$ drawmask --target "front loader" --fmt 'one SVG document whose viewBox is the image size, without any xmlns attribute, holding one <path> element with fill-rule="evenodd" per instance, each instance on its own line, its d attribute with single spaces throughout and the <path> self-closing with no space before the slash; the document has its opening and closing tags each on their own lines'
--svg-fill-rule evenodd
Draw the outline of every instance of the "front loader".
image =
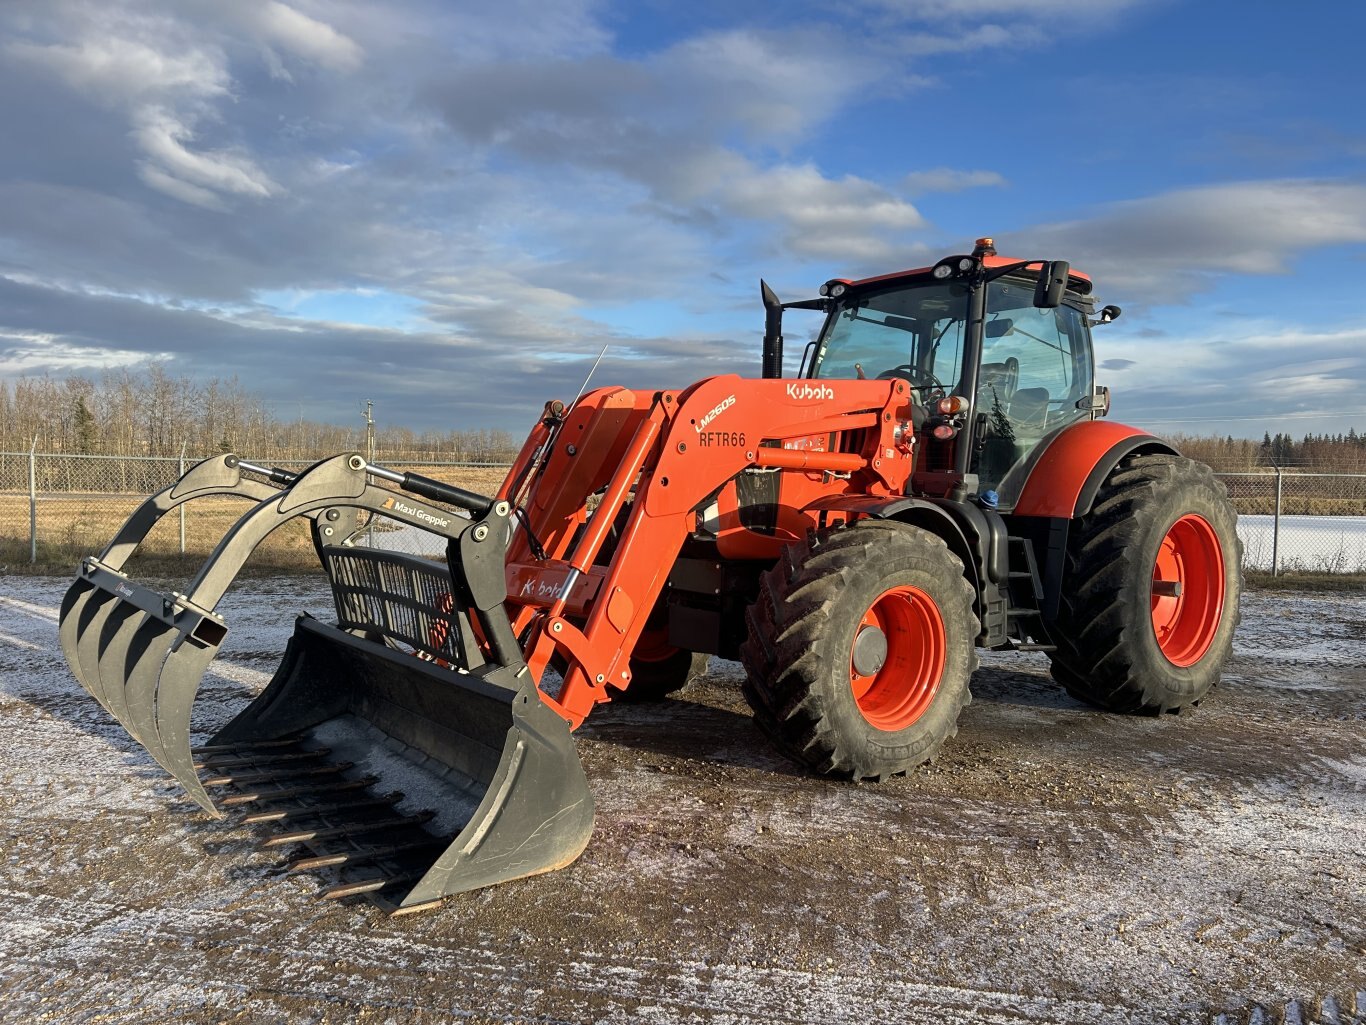
<svg viewBox="0 0 1366 1025">
<path fill-rule="evenodd" d="M 1093 385 L 1090 328 L 1119 316 L 1115 306 L 1096 312 L 1089 280 L 1064 263 L 1002 259 L 986 238 L 970 253 L 880 279 L 828 281 L 818 298 L 783 305 L 767 286 L 762 379 L 716 376 L 677 390 L 594 389 L 569 406 L 549 401 L 496 495 L 486 497 L 344 453 L 293 475 L 226 456 L 206 461 L 144 504 L 100 557 L 86 559 L 61 608 L 61 645 L 79 681 L 209 813 L 280 824 L 269 845 L 306 844 L 294 869 L 336 869 L 329 896 L 365 895 L 393 914 L 430 906 L 445 895 L 562 867 L 580 855 L 592 831 L 592 798 L 570 734 L 599 702 L 661 698 L 699 674 L 709 653 L 742 661 L 757 725 L 808 769 L 861 781 L 904 772 L 930 759 L 955 730 L 980 647 L 1046 651 L 1056 680 L 1078 698 L 1113 711 L 1155 714 L 1197 705 L 1217 681 L 1236 625 L 1241 563 L 1231 506 L 1210 473 L 1149 434 L 1105 420 L 1109 392 Z M 301 615 L 276 675 L 258 697 L 198 749 L 190 745 L 194 692 L 230 628 L 214 609 L 245 558 L 274 528 L 303 515 L 333 589 L 335 623 Z M 129 557 L 156 520 L 188 500 L 229 493 L 253 502 L 182 595 L 153 593 L 125 575 Z M 444 539 L 444 560 L 399 555 L 356 543 L 363 518 L 386 516 Z M 792 307 L 825 314 L 796 377 L 783 378 L 782 317 Z"/>
</svg>

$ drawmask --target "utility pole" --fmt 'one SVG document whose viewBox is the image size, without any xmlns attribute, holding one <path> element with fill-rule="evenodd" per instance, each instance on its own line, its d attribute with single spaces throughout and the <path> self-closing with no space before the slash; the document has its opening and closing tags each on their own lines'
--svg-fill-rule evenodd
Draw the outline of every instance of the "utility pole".
<svg viewBox="0 0 1366 1025">
<path fill-rule="evenodd" d="M 375 463 L 375 422 L 372 415 L 373 401 L 367 399 L 363 413 L 366 425 L 366 459 L 368 463 Z"/>
<path fill-rule="evenodd" d="M 366 451 L 365 456 L 367 463 L 373 464 L 375 460 L 375 422 L 372 415 L 373 401 L 367 398 L 363 412 L 366 425 Z M 370 512 L 367 526 L 366 539 L 367 546 L 373 549 L 374 545 L 374 528 L 376 516 Z"/>
</svg>

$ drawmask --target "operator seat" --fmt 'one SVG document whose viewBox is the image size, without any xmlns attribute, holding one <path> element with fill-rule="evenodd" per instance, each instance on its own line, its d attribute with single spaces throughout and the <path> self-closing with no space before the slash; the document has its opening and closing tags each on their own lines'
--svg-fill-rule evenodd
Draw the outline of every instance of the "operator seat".
<svg viewBox="0 0 1366 1025">
<path fill-rule="evenodd" d="M 1008 416 L 1018 426 L 1028 429 L 1042 429 L 1046 424 L 1050 398 L 1048 390 L 1044 388 L 1023 388 L 1016 391 L 1010 400 Z"/>
</svg>

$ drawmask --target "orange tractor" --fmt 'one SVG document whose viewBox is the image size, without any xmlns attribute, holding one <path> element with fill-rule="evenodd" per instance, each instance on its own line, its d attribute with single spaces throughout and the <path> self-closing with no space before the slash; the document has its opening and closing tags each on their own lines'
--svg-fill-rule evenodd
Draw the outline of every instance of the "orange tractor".
<svg viewBox="0 0 1366 1025">
<path fill-rule="evenodd" d="M 1240 553 L 1232 507 L 1208 469 L 1140 430 L 1107 421 L 1108 391 L 1093 385 L 1091 327 L 1119 316 L 1115 306 L 1095 311 L 1091 281 L 1062 262 L 1005 259 L 983 238 L 971 253 L 881 278 L 828 281 L 817 298 L 782 305 L 766 284 L 762 380 L 715 376 L 678 390 L 594 389 L 571 405 L 549 402 L 496 495 L 489 497 L 343 453 L 295 475 L 227 456 L 206 460 L 138 510 L 100 557 L 86 559 L 61 608 L 60 641 L 79 682 L 209 811 L 282 824 L 268 844 L 302 843 L 312 850 L 292 867 L 339 871 L 327 896 L 365 894 L 393 913 L 429 906 L 444 895 L 565 866 L 581 853 L 591 833 L 594 805 L 570 734 L 601 701 L 661 698 L 703 671 L 708 653 L 743 662 L 756 723 L 791 757 L 813 771 L 873 780 L 924 764 L 955 731 L 980 647 L 1045 651 L 1055 679 L 1074 696 L 1109 711 L 1154 714 L 1198 704 L 1218 681 L 1239 615 Z M 191 748 L 190 712 L 200 680 L 229 630 L 214 608 L 249 554 L 273 529 L 305 516 L 335 597 L 335 624 L 301 615 L 278 670 L 264 691 L 202 746 Z M 155 521 L 186 501 L 234 494 L 256 503 L 226 535 L 185 593 L 154 593 L 122 571 Z M 379 515 L 439 537 L 444 560 L 367 548 L 360 523 Z M 825 314 L 795 377 L 783 377 L 782 312 L 793 307 Z"/>
</svg>

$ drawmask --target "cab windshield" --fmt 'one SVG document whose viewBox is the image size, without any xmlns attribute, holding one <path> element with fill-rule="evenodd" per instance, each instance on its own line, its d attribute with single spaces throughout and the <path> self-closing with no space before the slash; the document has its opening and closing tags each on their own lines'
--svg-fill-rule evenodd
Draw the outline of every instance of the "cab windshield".
<svg viewBox="0 0 1366 1025">
<path fill-rule="evenodd" d="M 907 287 L 904 283 L 881 292 L 861 293 L 852 301 L 840 306 L 826 324 L 817 345 L 812 377 L 833 379 L 872 379 L 905 378 L 916 388 L 953 390 L 961 375 L 969 287 L 962 282 L 934 283 Z"/>
<path fill-rule="evenodd" d="M 1056 308 L 1035 308 L 1033 280 L 1008 276 L 987 283 L 980 353 L 974 347 L 974 357 L 980 360 L 974 404 L 977 422 L 968 426 L 972 450 L 969 472 L 977 474 L 982 488 L 999 489 L 1003 509 L 1013 500 L 1030 455 L 1044 437 L 1092 413 L 1080 400 L 1089 397 L 1092 386 L 1091 348 L 1085 316 L 1077 305 L 1066 303 Z M 970 287 L 962 281 L 903 283 L 878 291 L 859 292 L 836 307 L 818 339 L 811 377 L 831 379 L 904 379 L 918 392 L 917 401 L 926 404 L 938 394 L 967 395 L 963 367 Z"/>
</svg>

